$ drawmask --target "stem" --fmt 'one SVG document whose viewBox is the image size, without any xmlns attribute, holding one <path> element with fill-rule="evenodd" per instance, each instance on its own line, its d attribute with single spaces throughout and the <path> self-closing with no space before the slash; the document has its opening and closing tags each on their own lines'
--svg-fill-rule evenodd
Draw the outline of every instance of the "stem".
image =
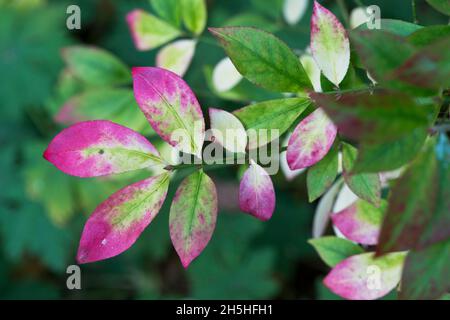
<svg viewBox="0 0 450 320">
<path fill-rule="evenodd" d="M 418 24 L 417 13 L 416 5 L 416 1 L 415 0 L 411 0 L 412 9 L 413 23 Z"/>
</svg>

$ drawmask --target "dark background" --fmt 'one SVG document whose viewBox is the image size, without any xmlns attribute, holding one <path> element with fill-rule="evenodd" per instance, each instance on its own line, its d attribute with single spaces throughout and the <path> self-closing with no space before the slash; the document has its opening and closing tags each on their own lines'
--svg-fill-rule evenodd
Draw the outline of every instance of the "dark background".
<svg viewBox="0 0 450 320">
<path fill-rule="evenodd" d="M 274 178 L 277 194 L 277 209 L 271 221 L 263 223 L 237 210 L 238 168 L 234 167 L 210 172 L 218 186 L 220 209 L 216 230 L 210 243 L 200 257 L 185 271 L 170 243 L 168 228 L 168 201 L 157 217 L 131 249 L 110 260 L 82 266 L 82 290 L 69 291 L 66 287 L 66 266 L 73 264 L 81 231 L 86 218 L 99 203 L 120 187 L 140 178 L 139 174 L 122 176 L 112 179 L 79 179 L 63 175 L 41 157 L 50 139 L 61 129 L 53 120 L 53 116 L 65 100 L 58 79 L 64 65 L 59 52 L 64 46 L 84 43 L 107 49 L 119 57 L 130 66 L 152 66 L 156 51 L 139 52 L 135 49 L 125 22 L 125 14 L 138 7 L 150 11 L 149 1 L 111 0 L 46 1 L 34 0 L 16 1 L 0 0 L 0 299 L 72 299 L 76 298 L 145 299 L 190 298 L 225 299 L 331 299 L 336 298 L 320 284 L 328 269 L 306 242 L 311 236 L 311 225 L 316 203 L 308 204 L 304 175 L 288 183 L 281 173 Z M 288 26 L 283 22 L 279 0 L 208 0 L 208 26 L 221 26 L 232 23 L 244 15 L 252 15 L 258 26 L 273 32 L 288 43 L 292 49 L 304 50 L 309 41 L 309 23 L 311 8 L 296 26 Z M 225 55 L 206 31 L 202 36 L 192 64 L 185 78 L 197 95 L 204 109 L 214 107 L 233 110 L 256 100 L 265 100 L 273 95 L 244 82 L 242 86 L 245 93 L 240 101 L 225 100 L 216 96 L 208 85 L 205 74 Z M 364 1 L 364 5 L 379 4 L 383 17 L 412 21 L 411 0 Z M 424 25 L 447 23 L 446 18 L 433 10 L 423 1 L 417 1 L 419 23 Z M 70 31 L 65 28 L 66 9 L 69 4 L 77 4 L 81 7 L 82 31 Z M 320 1 L 339 17 L 344 16 L 335 1 Z M 348 12 L 356 5 L 356 1 L 345 1 Z"/>
</svg>

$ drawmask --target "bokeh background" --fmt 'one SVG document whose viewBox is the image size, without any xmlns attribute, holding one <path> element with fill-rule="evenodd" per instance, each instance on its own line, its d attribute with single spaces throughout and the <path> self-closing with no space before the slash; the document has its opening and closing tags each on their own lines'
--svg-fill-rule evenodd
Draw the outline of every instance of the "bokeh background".
<svg viewBox="0 0 450 320">
<path fill-rule="evenodd" d="M 156 51 L 138 52 L 133 45 L 124 15 L 136 7 L 152 12 L 149 0 L 74 0 L 70 1 L 20 0 L 0 0 L 0 299 L 157 299 L 180 298 L 219 299 L 332 299 L 337 298 L 321 285 L 321 280 L 328 270 L 307 242 L 311 235 L 311 226 L 316 203 L 308 204 L 304 174 L 288 183 L 281 172 L 274 178 L 277 194 L 277 209 L 271 221 L 263 223 L 238 211 L 237 202 L 239 168 L 233 167 L 209 172 L 218 186 L 220 209 L 216 230 L 209 245 L 199 258 L 185 271 L 170 243 L 168 227 L 168 200 L 160 213 L 131 249 L 110 260 L 82 266 L 82 290 L 66 289 L 66 266 L 74 264 L 78 242 L 85 220 L 97 205 L 120 187 L 140 179 L 148 173 L 129 174 L 107 179 L 80 179 L 64 175 L 42 158 L 42 153 L 50 140 L 63 127 L 54 121 L 55 114 L 76 90 L 64 82 L 64 64 L 61 58 L 61 49 L 69 45 L 86 44 L 109 50 L 130 66 L 153 66 Z M 312 6 L 298 24 L 289 27 L 282 19 L 282 0 L 208 0 L 208 26 L 253 25 L 274 33 L 296 50 L 304 50 L 309 43 L 309 22 Z M 211 69 L 226 55 L 206 31 L 201 37 L 191 66 L 185 77 L 197 95 L 203 107 L 216 107 L 233 110 L 259 100 L 267 100 L 275 95 L 243 81 L 232 96 L 218 95 L 210 86 Z M 412 21 L 411 0 L 385 1 L 363 0 L 364 5 L 377 4 L 382 8 L 382 17 Z M 430 8 L 423 0 L 417 0 L 419 23 L 423 25 L 446 23 L 446 18 Z M 82 28 L 79 32 L 66 29 L 66 9 L 72 3 L 81 7 Z M 344 1 L 344 9 L 332 0 L 321 2 L 343 20 L 345 12 L 350 12 L 360 1 Z"/>
</svg>

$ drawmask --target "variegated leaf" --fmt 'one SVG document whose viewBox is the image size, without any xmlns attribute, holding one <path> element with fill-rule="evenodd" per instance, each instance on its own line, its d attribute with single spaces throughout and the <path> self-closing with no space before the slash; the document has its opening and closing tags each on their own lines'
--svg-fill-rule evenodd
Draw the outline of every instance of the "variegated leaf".
<svg viewBox="0 0 450 320">
<path fill-rule="evenodd" d="M 269 220 L 271 218 L 275 208 L 275 191 L 270 177 L 265 170 L 252 160 L 250 165 L 246 172 L 245 172 L 240 184 L 239 199 L 240 209 L 244 212 L 248 213 L 263 221 Z"/>
<path fill-rule="evenodd" d="M 202 111 L 196 97 L 185 81 L 175 74 L 169 71 L 160 68 L 146 67 L 135 67 L 133 70 L 134 92 L 137 101 L 141 109 L 149 121 L 153 129 L 167 142 L 181 151 L 187 153 L 193 154 L 201 159 L 201 151 L 204 139 L 204 131 L 205 125 Z"/>
<path fill-rule="evenodd" d="M 294 170 L 309 167 L 323 159 L 330 149 L 336 137 L 337 129 L 322 109 L 317 109 L 311 114 L 299 123 L 289 140 L 287 152 L 287 160 L 290 168 Z"/>
<path fill-rule="evenodd" d="M 385 256 L 375 259 L 373 253 L 366 253 L 350 257 L 341 262 L 335 267 L 331 271 L 324 280 L 324 284 L 334 293 L 344 298 L 352 300 L 373 300 L 384 296 L 397 286 L 401 277 L 401 272 L 406 253 L 402 252 L 386 254 Z"/>
<path fill-rule="evenodd" d="M 128 186 L 117 192 L 97 207 L 86 223 L 81 238 L 77 255 L 77 259 L 78 263 L 86 263 L 93 262 L 109 258 L 118 255 L 131 247 L 143 231 L 151 222 L 159 211 L 165 199 L 167 193 L 169 182 L 169 175 L 167 173 L 144 180 Z"/>
<path fill-rule="evenodd" d="M 311 48 L 312 54 L 319 67 L 327 79 L 331 81 L 334 85 L 338 86 L 344 78 L 349 67 L 350 59 L 350 48 L 348 36 L 344 28 L 335 15 L 315 1 L 314 4 L 313 14 L 311 20 Z"/>
<path fill-rule="evenodd" d="M 185 179 L 178 188 L 172 203 L 170 210 L 170 219 L 169 223 L 171 240 L 179 256 L 182 263 L 185 268 L 200 254 L 207 245 L 211 238 L 215 227 L 217 216 L 218 206 L 216 189 L 214 183 L 204 172 L 200 170 L 194 173 Z"/>
<path fill-rule="evenodd" d="M 332 215 L 331 217 L 334 225 L 347 239 L 366 245 L 375 245 L 377 244 L 383 218 L 387 205 L 387 201 L 383 200 L 378 208 L 371 204 L 363 200 L 357 200 L 357 201 L 345 209 Z"/>
<path fill-rule="evenodd" d="M 195 52 L 197 41 L 188 39 L 186 40 L 179 40 L 169 44 L 162 48 L 158 53 L 156 59 L 156 63 L 157 67 L 169 70 L 175 73 L 181 77 L 183 77 L 190 65 Z"/>
<path fill-rule="evenodd" d="M 144 168 L 160 164 L 163 162 L 154 146 L 145 138 L 135 131 L 109 121 L 99 120 L 92 121 L 80 122 L 65 129 L 61 132 L 53 139 L 44 153 L 44 158 L 53 164 L 59 169 L 67 174 L 80 177 L 90 177 L 101 176 L 125 172 Z"/>
<path fill-rule="evenodd" d="M 181 31 L 177 29 L 170 24 L 142 10 L 136 9 L 129 13 L 126 18 L 134 43 L 137 49 L 143 51 L 153 49 L 162 45 L 172 40 L 181 35 Z"/>
<path fill-rule="evenodd" d="M 234 88 L 243 78 L 241 74 L 237 70 L 232 62 L 230 58 L 226 57 L 220 61 L 215 67 L 213 71 L 212 78 L 215 89 L 219 92 L 225 92 L 230 90 Z"/>
</svg>

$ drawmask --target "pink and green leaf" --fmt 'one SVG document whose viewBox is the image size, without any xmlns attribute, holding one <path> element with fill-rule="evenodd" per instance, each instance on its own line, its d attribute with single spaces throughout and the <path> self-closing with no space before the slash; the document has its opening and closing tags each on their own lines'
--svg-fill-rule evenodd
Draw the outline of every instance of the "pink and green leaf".
<svg viewBox="0 0 450 320">
<path fill-rule="evenodd" d="M 187 268 L 192 261 L 204 250 L 211 238 L 216 224 L 218 205 L 216 188 L 213 181 L 201 170 L 194 173 L 185 179 L 178 188 L 174 197 L 170 210 L 169 226 L 170 228 L 170 237 L 184 267 Z"/>
<path fill-rule="evenodd" d="M 315 164 L 324 158 L 332 146 L 337 134 L 337 129 L 322 109 L 317 109 L 311 114 L 299 123 L 289 140 L 287 152 L 287 159 L 289 166 L 292 170 L 306 168 Z"/>
<path fill-rule="evenodd" d="M 143 231 L 151 222 L 159 211 L 165 199 L 167 193 L 169 182 L 169 175 L 166 173 L 156 177 L 152 177 L 128 186 L 115 193 L 97 207 L 86 223 L 81 238 L 77 255 L 77 259 L 78 263 L 87 263 L 107 259 L 116 256 L 131 247 Z"/>
<path fill-rule="evenodd" d="M 383 199 L 379 208 L 363 200 L 357 200 L 357 201 L 345 209 L 331 216 L 334 225 L 347 239 L 366 245 L 376 245 L 378 242 L 379 233 L 387 204 Z"/>
<path fill-rule="evenodd" d="M 319 67 L 327 79 L 337 86 L 341 83 L 345 76 L 349 67 L 350 59 L 350 46 L 348 37 L 344 28 L 335 15 L 315 1 L 314 4 L 313 14 L 311 20 L 311 48 L 312 54 Z"/>
<path fill-rule="evenodd" d="M 137 101 L 141 109 L 149 121 L 153 129 L 167 142 L 182 152 L 193 154 L 200 158 L 201 151 L 204 139 L 204 133 L 205 125 L 202 111 L 196 97 L 185 81 L 175 74 L 167 70 L 150 67 L 133 67 L 134 93 Z"/>
<path fill-rule="evenodd" d="M 401 277 L 401 272 L 406 253 L 402 252 L 397 252 L 375 259 L 373 253 L 366 253 L 353 256 L 346 259 L 334 267 L 324 280 L 324 284 L 334 293 L 346 299 L 355 300 L 372 300 L 380 298 L 386 295 L 398 285 Z"/>
<path fill-rule="evenodd" d="M 158 152 L 150 142 L 144 137 L 138 133 L 130 129 L 109 121 L 99 120 L 82 122 L 73 125 L 63 130 L 53 139 L 44 153 L 44 158 L 53 164 L 59 169 L 67 174 L 80 177 L 94 177 L 120 173 L 145 168 L 163 163 Z"/>
<path fill-rule="evenodd" d="M 209 114 L 214 142 L 218 143 L 228 150 L 232 152 L 239 153 L 245 153 L 246 148 L 248 139 L 246 131 L 243 125 L 237 117 L 231 113 L 219 109 L 211 108 L 209 110 Z"/>
<path fill-rule="evenodd" d="M 245 172 L 240 184 L 239 195 L 239 204 L 242 211 L 250 214 L 263 221 L 267 221 L 272 217 L 275 207 L 275 192 L 271 178 L 263 168 L 253 161 L 252 160 L 249 167 Z"/>
<path fill-rule="evenodd" d="M 137 49 L 143 51 L 153 49 L 162 45 L 172 40 L 181 35 L 181 31 L 174 27 L 170 24 L 142 10 L 136 9 L 127 14 L 126 19 L 134 42 Z"/>
</svg>

